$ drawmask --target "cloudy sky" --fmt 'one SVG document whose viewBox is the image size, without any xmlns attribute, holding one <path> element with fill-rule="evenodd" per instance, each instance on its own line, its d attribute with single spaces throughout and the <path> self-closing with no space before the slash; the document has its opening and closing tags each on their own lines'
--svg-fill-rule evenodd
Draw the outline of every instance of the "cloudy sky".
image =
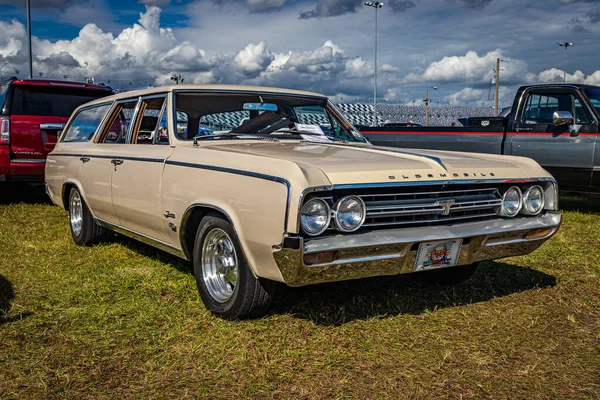
<svg viewBox="0 0 600 400">
<path fill-rule="evenodd" d="M 372 101 L 374 66 L 374 9 L 354 0 L 32 0 L 34 76 L 75 79 L 93 76 L 97 82 L 110 80 L 113 87 L 136 88 L 168 83 L 172 73 L 182 74 L 186 83 L 243 83 L 305 89 L 324 93 L 342 102 Z M 600 0 L 390 0 L 378 11 L 379 39 L 378 99 L 392 103 L 421 104 L 428 86 L 440 87 L 429 95 L 438 104 L 492 106 L 489 90 L 496 58 L 503 58 L 501 104 L 508 105 L 519 84 L 561 81 L 566 70 L 568 80 L 600 85 Z M 24 0 L 0 0 L 0 77 L 12 76 L 17 68 L 24 78 L 27 70 L 27 49 Z M 573 42 L 574 46 L 566 50 L 557 46 L 559 41 Z"/>
</svg>

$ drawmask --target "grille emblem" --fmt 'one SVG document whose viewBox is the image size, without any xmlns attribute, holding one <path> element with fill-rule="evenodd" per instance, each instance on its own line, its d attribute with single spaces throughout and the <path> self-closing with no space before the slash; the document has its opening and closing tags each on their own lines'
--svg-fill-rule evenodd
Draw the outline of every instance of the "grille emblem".
<svg viewBox="0 0 600 400">
<path fill-rule="evenodd" d="M 443 209 L 443 211 L 439 214 L 446 216 L 448 216 L 450 214 L 450 210 L 452 206 L 455 202 L 455 200 L 451 199 L 447 200 L 441 200 L 437 202 L 437 205 L 441 206 Z"/>
</svg>

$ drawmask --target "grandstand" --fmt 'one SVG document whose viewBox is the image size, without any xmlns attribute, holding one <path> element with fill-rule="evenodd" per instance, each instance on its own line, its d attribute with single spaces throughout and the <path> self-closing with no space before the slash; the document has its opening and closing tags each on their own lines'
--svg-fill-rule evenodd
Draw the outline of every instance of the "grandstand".
<svg viewBox="0 0 600 400">
<path fill-rule="evenodd" d="M 458 125 L 458 119 L 466 117 L 492 117 L 494 113 L 492 108 L 441 107 L 437 107 L 429 106 L 429 126 L 450 126 L 454 123 Z M 379 124 L 408 122 L 425 125 L 425 106 L 408 106 L 397 104 L 378 104 L 377 107 L 378 120 Z M 373 125 L 373 104 L 356 103 L 356 104 L 343 103 L 336 105 L 354 125 L 360 125 L 369 126 Z"/>
</svg>

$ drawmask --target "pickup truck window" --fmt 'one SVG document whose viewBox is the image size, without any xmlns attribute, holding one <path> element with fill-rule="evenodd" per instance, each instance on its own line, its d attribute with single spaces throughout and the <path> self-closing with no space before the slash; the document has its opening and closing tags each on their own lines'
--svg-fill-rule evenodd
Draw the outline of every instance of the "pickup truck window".
<svg viewBox="0 0 600 400">
<path fill-rule="evenodd" d="M 600 89 L 596 88 L 585 88 L 584 91 L 591 103 L 595 109 L 599 117 L 600 115 Z"/>
<path fill-rule="evenodd" d="M 572 112 L 572 98 L 570 94 L 539 94 L 531 93 L 528 97 L 523 116 L 523 122 L 526 124 L 552 124 L 553 120 L 553 115 L 555 111 L 568 111 Z"/>
<path fill-rule="evenodd" d="M 110 104 L 88 108 L 81 110 L 75 117 L 65 133 L 61 142 L 86 142 L 92 139 L 102 120 L 109 108 Z"/>
<path fill-rule="evenodd" d="M 582 105 L 578 98 L 574 98 L 574 116 L 576 123 L 581 124 L 587 124 L 591 123 L 591 119 L 584 107 Z"/>
<path fill-rule="evenodd" d="M 133 113 L 137 104 L 137 100 L 125 102 L 117 105 L 110 118 L 103 134 L 98 143 L 115 144 L 123 144 L 125 143 L 129 127 Z"/>
</svg>

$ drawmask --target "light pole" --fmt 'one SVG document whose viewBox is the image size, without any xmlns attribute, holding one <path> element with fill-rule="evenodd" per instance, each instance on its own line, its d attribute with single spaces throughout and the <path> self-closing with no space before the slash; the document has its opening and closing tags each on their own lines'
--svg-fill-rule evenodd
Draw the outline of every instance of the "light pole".
<svg viewBox="0 0 600 400">
<path fill-rule="evenodd" d="M 565 52 L 569 47 L 573 46 L 573 43 L 571 42 L 559 42 L 558 45 L 565 48 Z M 566 69 L 565 67 L 564 76 L 564 83 L 566 83 Z"/>
<path fill-rule="evenodd" d="M 384 7 L 384 3 L 379 1 L 368 1 L 363 4 L 366 6 L 375 8 L 375 35 L 374 58 L 375 56 L 374 65 L 375 66 L 374 73 L 374 95 L 373 126 L 378 126 L 378 122 L 376 106 L 377 106 L 377 31 L 378 27 L 377 20 L 377 10 Z"/>
<path fill-rule="evenodd" d="M 426 126 L 429 126 L 429 104 L 431 101 L 431 99 L 429 97 L 429 89 L 431 88 L 435 90 L 439 89 L 438 88 L 434 86 L 432 87 L 427 87 L 426 90 L 426 97 L 423 101 L 425 102 L 425 106 L 426 122 Z"/>
<path fill-rule="evenodd" d="M 29 58 L 29 79 L 33 79 L 32 54 L 32 50 L 31 27 L 31 13 L 30 11 L 31 7 L 30 0 L 26 0 L 27 25 L 28 44 Z"/>
</svg>

